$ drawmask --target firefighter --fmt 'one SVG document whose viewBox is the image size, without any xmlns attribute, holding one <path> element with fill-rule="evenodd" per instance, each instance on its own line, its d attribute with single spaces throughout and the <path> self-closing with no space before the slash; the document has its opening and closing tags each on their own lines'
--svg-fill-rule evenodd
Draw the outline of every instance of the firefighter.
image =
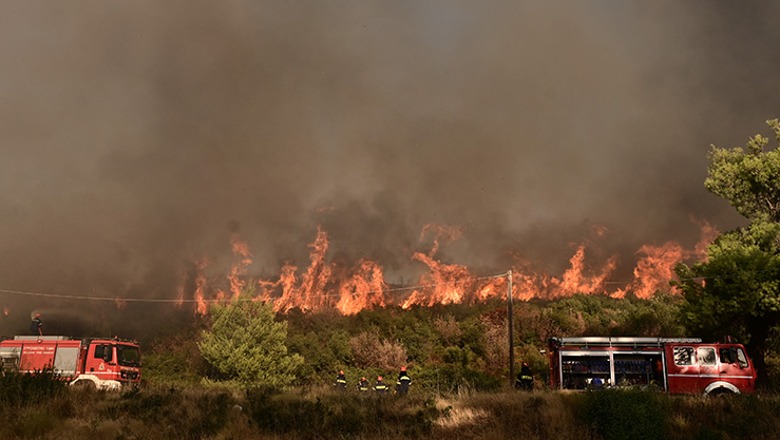
<svg viewBox="0 0 780 440">
<path fill-rule="evenodd" d="M 379 393 L 380 394 L 384 394 L 388 391 L 388 387 L 387 386 L 384 382 L 382 376 L 378 376 L 373 388 L 375 392 Z"/>
<path fill-rule="evenodd" d="M 347 382 L 345 375 L 343 370 L 340 370 L 334 383 L 334 385 L 337 389 L 342 391 L 346 390 Z"/>
<path fill-rule="evenodd" d="M 360 392 L 366 392 L 370 389 L 370 385 L 369 382 L 366 377 L 361 377 L 361 378 L 357 385 L 357 390 Z"/>
<path fill-rule="evenodd" d="M 40 317 L 40 313 L 36 313 L 31 323 L 30 330 L 33 334 L 40 336 L 42 336 L 42 329 L 43 323 Z"/>
<path fill-rule="evenodd" d="M 523 390 L 533 390 L 533 376 L 529 366 L 526 362 L 523 362 L 521 369 L 517 376 L 515 383 L 515 388 Z"/>
<path fill-rule="evenodd" d="M 406 395 L 408 392 L 410 384 L 411 386 L 412 381 L 407 372 L 407 367 L 403 366 L 400 370 L 397 381 L 396 386 L 396 393 L 399 395 Z"/>
</svg>

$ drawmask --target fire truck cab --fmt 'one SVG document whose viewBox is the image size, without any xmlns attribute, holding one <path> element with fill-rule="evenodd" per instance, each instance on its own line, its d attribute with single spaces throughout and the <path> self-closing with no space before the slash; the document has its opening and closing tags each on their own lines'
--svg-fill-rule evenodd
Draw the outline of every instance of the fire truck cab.
<svg viewBox="0 0 780 440">
<path fill-rule="evenodd" d="M 16 371 L 22 373 L 30 373 L 50 371 L 72 385 L 92 387 L 99 389 L 118 389 L 125 385 L 140 383 L 140 349 L 137 343 L 115 339 L 92 339 L 76 340 L 63 336 L 15 336 L 14 339 L 0 341 L 0 364 L 4 371 Z"/>
<path fill-rule="evenodd" d="M 550 384 L 552 389 L 579 390 L 626 386 L 647 386 L 674 393 L 703 394 L 734 393 L 751 393 L 755 391 L 756 372 L 742 345 L 733 343 L 704 343 L 697 338 L 611 337 L 572 337 L 568 338 L 553 338 L 549 341 L 550 349 Z"/>
</svg>

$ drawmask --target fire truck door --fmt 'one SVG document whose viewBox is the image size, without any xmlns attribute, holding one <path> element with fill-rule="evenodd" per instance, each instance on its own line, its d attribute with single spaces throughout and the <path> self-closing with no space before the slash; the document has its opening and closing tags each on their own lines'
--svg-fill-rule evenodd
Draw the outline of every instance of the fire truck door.
<svg viewBox="0 0 780 440">
<path fill-rule="evenodd" d="M 747 357 L 744 351 L 741 347 L 719 347 L 719 372 L 721 380 L 731 383 L 737 387 L 742 392 L 752 389 L 750 382 L 753 376 L 753 372 L 749 365 Z"/>
<path fill-rule="evenodd" d="M 699 375 L 698 388 L 699 392 L 703 392 L 709 384 L 720 380 L 720 374 L 717 362 L 715 347 L 701 346 L 696 348 L 696 356 L 699 367 Z"/>
<path fill-rule="evenodd" d="M 699 377 L 699 367 L 696 361 L 696 352 L 695 347 L 689 346 L 673 345 L 671 344 L 666 347 L 667 353 L 667 367 L 668 389 L 670 393 L 698 393 L 699 387 L 698 383 Z"/>
</svg>

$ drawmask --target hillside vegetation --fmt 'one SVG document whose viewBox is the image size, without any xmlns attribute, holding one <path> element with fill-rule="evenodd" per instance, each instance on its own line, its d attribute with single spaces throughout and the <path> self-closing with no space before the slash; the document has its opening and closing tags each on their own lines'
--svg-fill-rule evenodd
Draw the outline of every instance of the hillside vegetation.
<svg viewBox="0 0 780 440">
<path fill-rule="evenodd" d="M 344 370 L 351 384 L 361 377 L 395 376 L 401 366 L 408 366 L 416 387 L 443 392 L 456 392 L 465 390 L 494 391 L 509 383 L 507 307 L 502 301 L 493 301 L 479 304 L 418 307 L 407 310 L 392 308 L 366 310 L 351 316 L 329 313 L 306 314 L 296 310 L 275 319 L 287 322 L 287 349 L 293 355 L 300 355 L 304 360 L 295 377 L 294 386 L 313 386 L 332 383 L 337 371 Z M 558 300 L 515 303 L 513 311 L 515 358 L 517 363 L 527 361 L 536 375 L 539 387 L 546 383 L 548 362 L 545 352 L 549 337 L 591 335 L 684 336 L 685 332 L 679 323 L 678 312 L 679 296 L 659 295 L 647 300 L 633 298 L 615 299 L 604 296 L 578 295 Z M 149 383 L 193 384 L 201 382 L 203 378 L 220 379 L 220 375 L 201 357 L 197 343 L 210 324 L 208 315 L 180 333 L 160 338 L 144 350 L 144 376 Z"/>
<path fill-rule="evenodd" d="M 196 439 L 387 439 L 410 438 L 447 439 L 503 439 L 510 438 L 564 440 L 657 439 L 775 439 L 780 429 L 780 398 L 774 395 L 707 398 L 696 396 L 673 396 L 641 390 L 619 390 L 573 393 L 543 391 L 525 392 L 504 391 L 441 395 L 417 389 L 405 397 L 338 392 L 326 387 L 277 391 L 256 389 L 236 390 L 199 386 L 174 388 L 147 385 L 140 390 L 121 393 L 110 393 L 68 388 L 62 383 L 52 386 L 51 380 L 43 377 L 25 381 L 18 398 L 3 392 L 0 403 L 0 438 L 9 439 Z M 4 378 L 3 389 L 9 384 Z"/>
<path fill-rule="evenodd" d="M 679 297 L 660 295 L 648 300 L 584 295 L 550 301 L 516 303 L 513 312 L 516 360 L 530 363 L 536 379 L 534 392 L 517 392 L 509 386 L 506 305 L 499 301 L 469 305 L 451 305 L 405 310 L 393 308 L 364 311 L 351 317 L 332 313 L 306 314 L 296 311 L 274 319 L 287 324 L 286 344 L 289 354 L 303 359 L 290 386 L 259 387 L 228 380 L 202 357 L 198 345 L 211 325 L 210 318 L 200 318 L 179 333 L 162 336 L 144 348 L 144 382 L 140 389 L 109 393 L 72 389 L 44 374 L 35 377 L 6 375 L 0 388 L 0 438 L 103 439 L 201 439 L 460 438 L 500 439 L 507 438 L 552 439 L 771 439 L 780 431 L 780 397 L 768 389 L 755 396 L 708 398 L 697 396 L 675 396 L 639 389 L 568 393 L 547 390 L 546 342 L 549 337 L 591 335 L 688 336 L 678 324 Z M 391 385 L 400 366 L 407 365 L 414 382 L 409 396 L 358 393 L 353 386 L 359 377 L 387 376 Z M 341 393 L 332 386 L 337 370 L 344 370 L 351 385 Z"/>
</svg>

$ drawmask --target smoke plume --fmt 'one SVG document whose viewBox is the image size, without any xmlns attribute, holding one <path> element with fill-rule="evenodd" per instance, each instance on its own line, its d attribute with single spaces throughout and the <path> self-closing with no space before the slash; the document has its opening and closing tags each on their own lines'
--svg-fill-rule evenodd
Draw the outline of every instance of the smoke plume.
<svg viewBox="0 0 780 440">
<path fill-rule="evenodd" d="M 253 256 L 247 275 L 273 277 L 285 262 L 305 267 L 310 244 L 320 226 L 329 234 L 332 258 L 355 262 L 365 257 L 380 262 L 390 283 L 413 282 L 423 268 L 411 255 L 431 249 L 431 236 L 420 236 L 426 224 L 461 227 L 463 236 L 442 247 L 437 257 L 487 273 L 502 272 L 517 253 L 543 271 L 561 273 L 579 244 L 591 241 L 593 265 L 598 268 L 610 255 L 619 255 L 617 277 L 629 278 L 640 246 L 675 241 L 691 248 L 699 238 L 697 218 L 726 231 L 741 223 L 732 207 L 703 188 L 709 145 L 741 146 L 750 135 L 767 132 L 764 120 L 780 115 L 778 4 L 768 2 L 580 1 L 534 2 L 444 0 L 352 2 L 346 1 L 175 1 L 6 2 L 0 17 L 0 247 L 0 289 L 112 298 L 173 298 L 198 262 L 208 261 L 208 273 L 223 280 L 235 260 L 230 237 L 240 236 Z M 32 309 L 51 310 L 43 319 L 49 331 L 136 331 L 168 325 L 171 305 L 128 304 L 124 307 L 0 292 L 0 335 L 24 331 Z"/>
</svg>

